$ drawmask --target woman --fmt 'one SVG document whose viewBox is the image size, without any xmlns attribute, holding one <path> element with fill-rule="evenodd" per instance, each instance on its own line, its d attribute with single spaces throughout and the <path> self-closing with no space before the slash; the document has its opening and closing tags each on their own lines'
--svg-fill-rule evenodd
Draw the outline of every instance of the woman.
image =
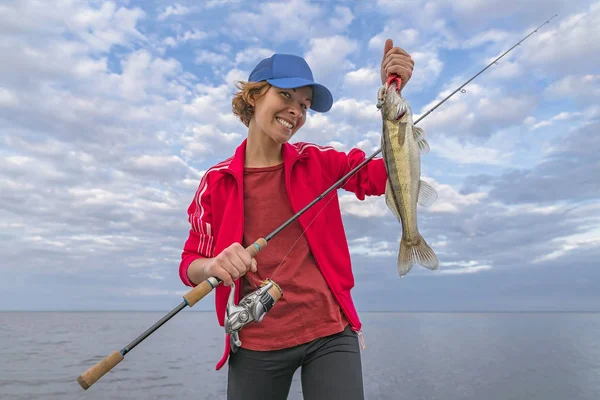
<svg viewBox="0 0 600 400">
<path fill-rule="evenodd" d="M 238 147 L 233 156 L 210 168 L 204 175 L 188 211 L 191 227 L 189 237 L 185 244 L 179 271 L 182 282 L 192 287 L 213 275 L 224 282 L 215 289 L 217 319 L 223 327 L 226 304 L 232 284 L 236 282 L 235 301 L 257 288 L 268 277 L 281 285 L 284 295 L 260 323 L 249 323 L 240 332 L 241 347 L 233 353 L 227 336 L 224 354 L 216 369 L 220 369 L 228 359 L 228 399 L 286 399 L 294 373 L 301 366 L 303 397 L 311 399 L 364 399 L 359 342 L 361 324 L 349 292 L 354 284 L 349 252 L 336 193 L 332 192 L 275 236 L 253 260 L 244 248 L 271 232 L 365 159 L 365 152 L 355 148 L 346 154 L 330 147 L 301 142 L 290 144 L 290 140 L 306 122 L 307 109 L 326 113 L 334 102 L 328 89 L 314 81 L 310 68 L 304 59 L 293 55 L 276 54 L 257 65 L 232 101 L 234 114 L 248 127 L 248 136 Z M 362 200 L 367 196 L 384 194 L 387 176 L 382 159 L 374 158 L 341 186 Z M 382 84 L 392 72 L 401 76 L 403 87 L 410 78 L 414 63 L 408 54 L 387 39 L 380 71 Z"/>
</svg>

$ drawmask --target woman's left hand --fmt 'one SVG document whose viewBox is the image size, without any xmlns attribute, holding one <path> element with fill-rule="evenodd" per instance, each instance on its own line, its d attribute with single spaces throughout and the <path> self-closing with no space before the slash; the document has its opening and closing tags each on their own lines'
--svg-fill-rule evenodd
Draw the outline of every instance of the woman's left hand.
<svg viewBox="0 0 600 400">
<path fill-rule="evenodd" d="M 392 39 L 387 39 L 385 43 L 384 52 L 381 67 L 381 81 L 383 85 L 387 81 L 387 77 L 391 74 L 397 74 L 402 80 L 401 89 L 404 87 L 411 78 L 414 66 L 414 62 L 408 53 L 400 47 L 393 47 L 393 43 Z"/>
</svg>

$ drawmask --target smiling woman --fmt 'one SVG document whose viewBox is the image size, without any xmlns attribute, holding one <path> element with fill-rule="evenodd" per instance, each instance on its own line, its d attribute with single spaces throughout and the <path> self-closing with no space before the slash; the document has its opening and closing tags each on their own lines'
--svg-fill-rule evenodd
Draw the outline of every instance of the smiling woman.
<svg viewBox="0 0 600 400">
<path fill-rule="evenodd" d="M 333 97 L 326 87 L 314 81 L 311 69 L 303 58 L 287 54 L 276 54 L 257 63 L 247 82 L 238 82 L 239 91 L 232 100 L 232 111 L 248 129 L 247 137 L 238 147 L 233 156 L 213 166 L 204 175 L 188 211 L 191 228 L 185 244 L 179 271 L 181 280 L 188 286 L 196 286 L 214 276 L 224 283 L 215 288 L 217 318 L 221 326 L 225 326 L 225 314 L 230 292 L 236 304 L 268 279 L 276 279 L 284 294 L 260 323 L 245 324 L 236 337 L 227 337 L 225 352 L 216 368 L 221 368 L 228 359 L 228 399 L 286 399 L 296 369 L 302 368 L 302 391 L 307 398 L 364 399 L 360 350 L 361 324 L 350 293 L 354 282 L 348 246 L 336 192 L 325 205 L 311 207 L 302 218 L 295 219 L 252 259 L 246 248 L 260 238 L 273 231 L 366 159 L 364 151 L 354 148 L 346 154 L 331 147 L 302 142 L 290 144 L 290 140 L 305 124 L 308 110 L 327 112 L 332 107 Z M 383 159 L 372 159 L 341 186 L 362 201 L 367 196 L 379 196 L 385 192 L 387 177 Z M 392 65 L 411 65 L 409 56 L 393 47 L 387 42 L 381 71 L 400 72 L 390 70 Z"/>
</svg>

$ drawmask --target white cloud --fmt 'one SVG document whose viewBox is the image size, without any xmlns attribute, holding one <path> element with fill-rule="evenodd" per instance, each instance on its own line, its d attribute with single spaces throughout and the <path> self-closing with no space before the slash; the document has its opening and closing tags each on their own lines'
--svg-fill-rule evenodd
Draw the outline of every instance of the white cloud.
<svg viewBox="0 0 600 400">
<path fill-rule="evenodd" d="M 175 38 L 173 37 L 168 37 L 163 40 L 164 44 L 170 47 L 176 47 L 183 43 L 196 40 L 201 40 L 209 36 L 207 33 L 195 29 L 193 30 L 187 31 L 182 34 L 178 34 Z"/>
<path fill-rule="evenodd" d="M 164 20 L 171 16 L 183 16 L 190 13 L 190 9 L 187 7 L 177 3 L 176 4 L 167 6 L 163 12 L 158 15 L 157 19 L 160 21 Z"/>
<path fill-rule="evenodd" d="M 420 125 L 431 135 L 439 133 L 446 133 L 450 135 L 489 137 L 498 130 L 520 123 L 530 114 L 536 104 L 537 100 L 532 94 L 510 94 L 505 92 L 506 88 L 498 86 L 494 87 L 471 82 L 465 89 L 466 93 L 457 92 L 440 107 L 430 114 Z M 468 79 L 455 77 L 436 98 L 421 108 L 420 112 L 415 114 L 415 120 L 436 105 L 464 83 Z"/>
<path fill-rule="evenodd" d="M 502 42 L 506 40 L 510 35 L 505 31 L 500 30 L 496 29 L 492 29 L 477 34 L 463 43 L 463 48 L 469 49 L 483 45 L 489 42 Z"/>
<path fill-rule="evenodd" d="M 380 70 L 373 68 L 364 67 L 353 71 L 347 72 L 344 78 L 344 83 L 349 86 L 376 85 L 380 85 Z"/>
<path fill-rule="evenodd" d="M 420 178 L 428 183 L 438 192 L 438 200 L 429 207 L 419 207 L 419 212 L 436 213 L 457 213 L 462 212 L 465 208 L 479 204 L 488 197 L 487 192 L 477 192 L 466 194 L 460 194 L 452 185 L 439 183 L 434 178 L 423 176 Z"/>
<path fill-rule="evenodd" d="M 196 54 L 195 62 L 199 64 L 205 64 L 222 65 L 230 63 L 228 56 L 226 54 L 222 54 L 205 50 L 199 50 Z"/>
<path fill-rule="evenodd" d="M 332 114 L 338 115 L 348 119 L 355 119 L 364 122 L 381 122 L 381 117 L 379 111 L 376 107 L 374 102 L 366 101 L 358 101 L 352 98 L 343 98 L 334 102 L 331 111 Z"/>
<path fill-rule="evenodd" d="M 97 275 L 98 294 L 107 281 L 115 305 L 124 295 L 143 296 L 147 305 L 157 296 L 181 294 L 176 265 L 189 228 L 185 213 L 202 175 L 211 165 L 229 156 L 248 131 L 230 112 L 234 80 L 246 80 L 250 68 L 260 59 L 282 51 L 306 55 L 317 77 L 331 88 L 336 102 L 328 114 L 312 113 L 296 140 L 328 144 L 345 151 L 358 146 L 368 155 L 380 146 L 381 117 L 374 104 L 384 39 L 390 37 L 414 56 L 417 68 L 412 81 L 414 109 L 426 110 L 434 104 L 439 77 L 448 81 L 444 96 L 470 77 L 464 66 L 472 60 L 484 63 L 521 35 L 513 26 L 525 26 L 540 17 L 529 15 L 532 7 L 509 1 L 500 15 L 522 10 L 507 26 L 479 16 L 492 3 L 456 4 L 445 0 L 407 3 L 389 1 L 380 19 L 365 16 L 355 1 L 331 5 L 320 2 L 253 3 L 236 15 L 236 1 L 208 1 L 197 8 L 183 3 L 161 7 L 139 3 L 145 10 L 111 2 L 20 2 L 0 6 L 0 55 L 4 55 L 0 70 L 0 227 L 2 269 L 10 281 L 0 283 L 0 297 L 15 290 L 10 282 L 27 280 L 36 294 L 41 278 L 56 293 L 72 294 L 74 289 L 89 290 L 85 279 L 76 285 L 64 280 Z M 594 123 L 600 112 L 596 105 L 598 73 L 593 55 L 584 53 L 597 45 L 584 42 L 595 35 L 597 10 L 592 6 L 590 15 L 557 29 L 567 60 L 547 52 L 543 63 L 527 63 L 550 38 L 537 35 L 540 45 L 523 47 L 506 60 L 433 113 L 423 124 L 434 154 L 424 161 L 424 180 L 437 188 L 439 200 L 428 208 L 419 207 L 419 227 L 440 257 L 442 274 L 457 274 L 524 266 L 535 260 L 548 271 L 567 261 L 583 270 L 598 256 L 597 201 L 580 206 L 564 197 L 593 196 L 595 171 L 594 135 L 587 132 L 566 142 L 547 143 L 545 138 Z M 401 228 L 380 196 L 358 201 L 353 194 L 340 190 L 340 204 L 356 269 L 395 262 Z M 200 46 L 189 52 L 168 48 L 194 39 Z M 52 306 L 55 300 L 38 296 L 25 299 L 35 305 Z M 569 148 L 564 169 L 554 162 L 562 147 Z M 553 64 L 574 65 L 576 71 L 553 73 Z M 118 284 L 125 279 L 137 282 L 131 289 Z M 461 57 L 453 60 L 447 49 L 455 49 Z M 22 263 L 24 252 L 30 255 L 27 264 Z M 539 187 L 551 176 L 553 184 Z M 531 260 L 522 261 L 525 250 Z"/>
<path fill-rule="evenodd" d="M 450 262 L 440 263 L 440 268 L 437 272 L 441 275 L 447 275 L 470 274 L 479 273 L 485 271 L 491 270 L 492 266 L 488 264 L 481 264 L 476 261 L 469 261 L 467 262 Z M 459 268 L 446 268 L 448 267 L 452 267 L 456 266 Z"/>
<path fill-rule="evenodd" d="M 270 2 L 260 2 L 255 8 L 257 12 L 249 11 L 240 11 L 229 14 L 228 21 L 229 27 L 238 38 L 245 40 L 254 40 L 255 38 L 268 39 L 278 43 L 290 40 L 307 37 L 307 31 L 313 30 L 320 25 L 315 23 L 323 18 L 321 8 L 317 5 L 300 0 L 292 0 L 284 3 Z M 245 21 L 241 25 L 240 21 Z M 272 33 L 277 31 L 277 35 Z"/>
<path fill-rule="evenodd" d="M 412 91 L 417 91 L 422 89 L 425 87 L 435 84 L 444 66 L 437 53 L 431 52 L 422 52 L 416 51 L 410 53 L 415 63 L 415 68 L 407 87 Z"/>
<path fill-rule="evenodd" d="M 419 37 L 419 32 L 415 29 L 411 28 L 407 29 L 399 29 L 397 23 L 391 23 L 385 26 L 382 32 L 371 38 L 368 43 L 368 49 L 381 53 L 380 59 L 382 59 L 385 42 L 388 39 L 392 39 L 394 46 L 400 47 L 406 50 L 410 47 L 414 46 Z"/>
<path fill-rule="evenodd" d="M 588 9 L 584 12 L 566 16 L 559 19 L 555 19 L 552 25 L 547 25 L 535 35 L 531 37 L 530 48 L 536 50 L 522 53 L 523 59 L 528 65 L 541 68 L 551 75 L 558 76 L 569 74 L 592 74 L 597 71 L 600 63 L 600 41 L 591 39 L 600 37 L 600 3 L 596 2 L 590 4 Z"/>
<path fill-rule="evenodd" d="M 235 57 L 235 64 L 252 64 L 252 67 L 261 60 L 269 57 L 275 53 L 275 51 L 265 48 L 249 47 L 237 53 Z"/>
<path fill-rule="evenodd" d="M 343 214 L 351 215 L 362 218 L 380 217 L 393 215 L 385 204 L 383 197 L 379 196 L 369 196 L 362 200 L 358 200 L 354 194 L 340 194 L 339 199 L 341 209 Z"/>
<path fill-rule="evenodd" d="M 19 102 L 18 98 L 15 92 L 7 89 L 1 88 L 0 89 L 0 106 L 8 108 L 18 106 Z"/>
<path fill-rule="evenodd" d="M 346 58 L 351 54 L 358 49 L 358 43 L 355 41 L 344 36 L 336 35 L 335 36 L 316 38 L 310 39 L 310 48 L 304 57 L 309 65 L 310 65 L 316 80 L 323 79 L 333 74 L 338 74 L 346 70 L 356 67 Z"/>
<path fill-rule="evenodd" d="M 128 100 L 133 101 L 145 101 L 154 89 L 162 93 L 167 88 L 171 78 L 180 71 L 181 67 L 178 61 L 171 59 L 153 58 L 149 51 L 145 50 L 139 50 L 130 54 L 122 63 L 122 73 L 119 77 L 112 75 L 118 83 L 121 94 Z"/>
<path fill-rule="evenodd" d="M 382 241 L 371 237 L 360 237 L 349 241 L 349 246 L 351 256 L 360 255 L 374 257 L 392 257 L 398 254 L 399 242 L 399 237 L 397 242 Z"/>
<path fill-rule="evenodd" d="M 458 164 L 479 164 L 500 165 L 505 164 L 511 159 L 511 154 L 507 154 L 504 150 L 492 147 L 479 146 L 469 142 L 461 143 L 458 138 L 444 136 L 435 138 L 435 145 L 430 143 L 431 151 L 441 156 Z"/>
<path fill-rule="evenodd" d="M 337 31 L 341 31 L 347 28 L 351 24 L 354 19 L 354 16 L 352 12 L 348 7 L 340 6 L 335 6 L 332 16 L 329 21 L 330 26 L 334 28 Z"/>
<path fill-rule="evenodd" d="M 585 75 L 568 75 L 549 85 L 545 90 L 545 95 L 560 99 L 569 98 L 574 98 L 584 102 L 589 101 L 593 101 L 600 98 L 600 74 L 587 74 Z"/>
</svg>

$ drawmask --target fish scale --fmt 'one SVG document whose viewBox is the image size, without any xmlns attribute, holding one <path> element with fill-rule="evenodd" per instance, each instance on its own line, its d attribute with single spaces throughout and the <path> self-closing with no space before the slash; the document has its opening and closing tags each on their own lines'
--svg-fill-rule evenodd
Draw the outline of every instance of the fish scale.
<svg viewBox="0 0 600 400">
<path fill-rule="evenodd" d="M 386 185 L 385 198 L 386 204 L 401 224 L 402 231 L 398 254 L 398 272 L 401 277 L 407 274 L 416 263 L 432 270 L 438 269 L 439 263 L 437 256 L 419 232 L 417 221 L 417 204 L 429 207 L 437 198 L 437 192 L 428 184 L 420 179 L 420 153 L 429 151 L 429 146 L 425 139 L 423 130 L 414 126 L 410 106 L 398 92 L 400 85 L 399 81 L 392 76 L 385 86 L 381 88 L 378 94 L 379 99 L 378 106 L 381 110 L 383 122 L 381 143 L 382 153 L 388 177 Z"/>
</svg>

